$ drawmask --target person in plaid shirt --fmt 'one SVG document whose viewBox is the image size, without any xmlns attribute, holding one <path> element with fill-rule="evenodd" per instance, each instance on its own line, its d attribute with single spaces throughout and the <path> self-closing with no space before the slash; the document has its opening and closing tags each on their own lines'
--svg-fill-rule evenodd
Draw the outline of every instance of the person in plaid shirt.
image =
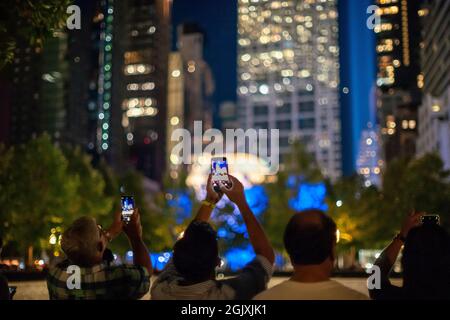
<svg viewBox="0 0 450 320">
<path fill-rule="evenodd" d="M 61 242 L 62 249 L 68 258 L 48 271 L 47 284 L 50 300 L 61 300 L 74 299 L 78 300 L 107 299 L 138 299 L 142 297 L 149 291 L 152 268 L 149 252 L 142 239 L 142 230 L 139 213 L 137 209 L 133 213 L 131 220 L 128 224 L 122 224 L 120 211 L 116 214 L 111 227 L 106 230 L 96 223 L 96 219 L 89 217 L 82 217 L 76 220 L 63 234 Z M 123 229 L 128 238 L 132 248 L 134 261 L 133 265 L 122 265 L 114 266 L 110 265 L 112 253 L 106 246 L 113 238 L 120 234 Z M 74 279 L 78 269 L 80 278 L 78 283 Z"/>
</svg>

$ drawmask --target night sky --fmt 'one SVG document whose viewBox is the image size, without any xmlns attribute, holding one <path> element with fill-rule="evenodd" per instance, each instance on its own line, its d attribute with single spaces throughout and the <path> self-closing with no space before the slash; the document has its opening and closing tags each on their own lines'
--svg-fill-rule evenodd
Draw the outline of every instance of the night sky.
<svg viewBox="0 0 450 320">
<path fill-rule="evenodd" d="M 216 110 L 221 102 L 229 100 L 236 101 L 236 72 L 237 68 L 236 64 L 237 36 L 237 0 L 173 0 L 172 25 L 173 29 L 172 40 L 172 48 L 175 49 L 176 37 L 176 29 L 179 24 L 184 23 L 197 23 L 206 34 L 204 53 L 205 59 L 211 67 L 215 80 L 216 89 L 214 98 Z M 218 112 L 215 112 L 215 120 L 217 121 Z"/>
</svg>

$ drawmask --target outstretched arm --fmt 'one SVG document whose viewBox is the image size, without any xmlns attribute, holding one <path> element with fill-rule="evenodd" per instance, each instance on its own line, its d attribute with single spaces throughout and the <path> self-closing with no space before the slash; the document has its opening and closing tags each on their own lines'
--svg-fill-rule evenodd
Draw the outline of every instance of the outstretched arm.
<svg viewBox="0 0 450 320">
<path fill-rule="evenodd" d="M 152 273 L 152 266 L 149 253 L 147 248 L 142 238 L 142 228 L 140 220 L 140 215 L 138 209 L 135 209 L 130 221 L 126 226 L 125 224 L 123 228 L 128 238 L 133 251 L 133 259 L 134 264 L 146 268 L 150 276 Z"/>
<path fill-rule="evenodd" d="M 393 289 L 391 284 L 389 280 L 389 275 L 401 249 L 408 234 L 411 229 L 416 226 L 420 225 L 422 213 L 411 213 L 405 220 L 403 224 L 402 228 L 400 232 L 393 240 L 382 252 L 379 257 L 375 262 L 374 265 L 380 267 L 380 273 L 382 286 L 381 290 L 376 289 L 370 290 L 370 296 L 374 299 L 378 299 L 389 298 L 390 293 Z"/>
<path fill-rule="evenodd" d="M 229 175 L 230 179 L 232 180 L 232 184 L 231 188 L 227 188 L 221 184 L 221 189 L 228 197 L 232 201 L 238 206 L 247 228 L 250 242 L 256 254 L 263 256 L 273 265 L 275 258 L 273 249 L 262 227 L 251 210 L 245 198 L 243 184 L 233 176 Z"/>
<path fill-rule="evenodd" d="M 379 266 L 383 274 L 387 275 L 389 273 L 393 266 L 403 245 L 403 239 L 405 239 L 412 228 L 420 225 L 421 221 L 421 217 L 424 213 L 411 213 L 405 220 L 398 236 L 391 242 L 389 246 L 385 248 L 378 259 L 376 260 L 375 265 Z"/>
<path fill-rule="evenodd" d="M 195 216 L 194 220 L 206 222 L 208 222 L 210 218 L 212 212 L 216 203 L 220 200 L 223 195 L 223 193 L 218 193 L 214 191 L 212 186 L 211 179 L 211 175 L 209 175 L 206 188 L 207 193 L 206 198 L 202 203 L 202 204 L 198 211 L 196 216 Z"/>
</svg>

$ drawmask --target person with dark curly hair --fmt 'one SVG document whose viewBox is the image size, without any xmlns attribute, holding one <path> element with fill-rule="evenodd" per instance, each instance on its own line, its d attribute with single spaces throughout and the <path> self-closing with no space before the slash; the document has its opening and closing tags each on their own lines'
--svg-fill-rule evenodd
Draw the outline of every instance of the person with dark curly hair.
<svg viewBox="0 0 450 320">
<path fill-rule="evenodd" d="M 450 237 L 447 231 L 437 223 L 432 223 L 422 222 L 423 213 L 412 213 L 407 217 L 399 234 L 393 239 L 391 243 L 382 253 L 374 264 L 380 268 L 381 278 L 380 288 L 368 290 L 372 299 L 381 300 L 404 299 L 450 299 Z M 401 261 L 403 269 L 403 286 L 399 287 L 392 285 L 389 280 L 389 275 L 394 264 L 402 247 L 404 246 L 403 253 Z"/>
<path fill-rule="evenodd" d="M 245 198 L 243 185 L 234 177 L 230 175 L 232 185 L 229 189 L 226 185 L 221 185 L 221 192 L 216 193 L 213 189 L 210 176 L 207 183 L 207 196 L 195 218 L 186 229 L 182 238 L 178 240 L 174 246 L 173 257 L 166 266 L 155 282 L 151 290 L 151 297 L 155 300 L 179 300 L 183 299 L 196 300 L 248 300 L 265 289 L 273 271 L 274 252 L 270 243 L 261 226 L 252 212 Z M 246 225 L 250 242 L 256 254 L 255 259 L 246 265 L 236 277 L 223 280 L 216 280 L 215 270 L 220 264 L 219 254 L 216 231 L 212 228 L 208 221 L 215 205 L 221 198 L 224 193 L 229 199 L 237 205 Z"/>
</svg>

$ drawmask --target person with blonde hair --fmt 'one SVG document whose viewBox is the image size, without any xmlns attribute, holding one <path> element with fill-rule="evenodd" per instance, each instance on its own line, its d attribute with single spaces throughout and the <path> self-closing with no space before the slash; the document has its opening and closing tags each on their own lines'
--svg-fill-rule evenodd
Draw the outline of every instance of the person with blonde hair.
<svg viewBox="0 0 450 320">
<path fill-rule="evenodd" d="M 78 299 L 82 300 L 105 299 L 139 299 L 148 292 L 150 285 L 150 276 L 152 272 L 152 267 L 148 250 L 142 239 L 142 230 L 139 213 L 137 208 L 132 215 L 131 220 L 127 225 L 121 221 L 121 213 L 117 213 L 110 228 L 104 229 L 91 217 L 82 217 L 76 220 L 72 224 L 63 234 L 61 242 L 62 249 L 68 259 L 50 269 L 47 279 L 47 283 L 50 299 Z M 133 265 L 110 265 L 112 252 L 107 247 L 108 243 L 123 231 L 127 236 L 133 251 Z M 72 281 L 75 276 L 80 276 L 78 287 L 77 281 Z"/>
</svg>

